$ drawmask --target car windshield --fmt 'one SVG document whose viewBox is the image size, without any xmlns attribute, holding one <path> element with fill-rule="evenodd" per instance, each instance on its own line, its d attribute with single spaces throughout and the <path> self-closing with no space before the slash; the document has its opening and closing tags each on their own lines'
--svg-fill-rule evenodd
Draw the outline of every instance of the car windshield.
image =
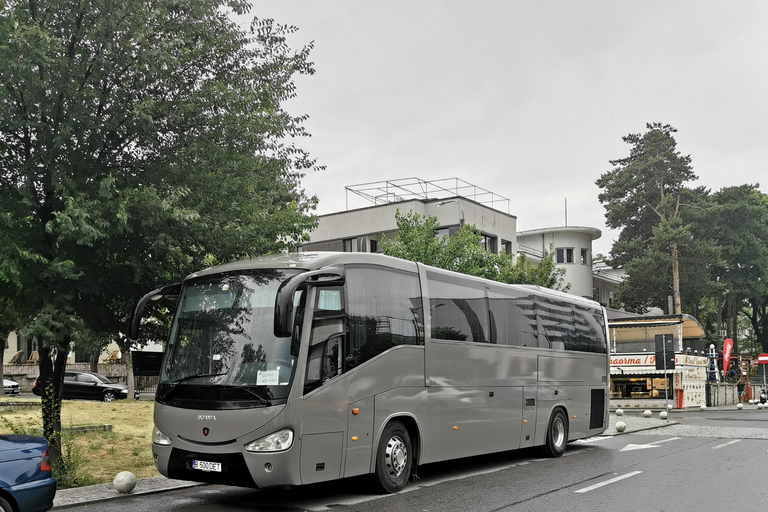
<svg viewBox="0 0 768 512">
<path fill-rule="evenodd" d="M 114 382 L 112 381 L 107 377 L 103 375 L 96 373 L 91 374 L 98 379 L 101 383 L 106 384 L 114 384 Z"/>
<path fill-rule="evenodd" d="M 157 395 L 158 402 L 190 407 L 242 407 L 265 405 L 276 399 L 287 398 L 292 380 L 296 357 L 291 354 L 291 337 L 280 338 L 274 337 L 274 308 L 276 293 L 281 283 L 299 271 L 263 270 L 244 274 L 218 276 L 196 280 L 184 285 L 172 326 Z"/>
</svg>

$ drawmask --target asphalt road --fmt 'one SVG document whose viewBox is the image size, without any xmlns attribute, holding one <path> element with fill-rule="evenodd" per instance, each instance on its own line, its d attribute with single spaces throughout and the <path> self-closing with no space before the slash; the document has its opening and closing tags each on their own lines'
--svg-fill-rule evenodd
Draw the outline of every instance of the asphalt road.
<svg viewBox="0 0 768 512">
<path fill-rule="evenodd" d="M 206 485 L 67 508 L 58 510 L 147 512 L 258 511 L 394 511 L 540 512 L 566 509 L 577 512 L 639 510 L 700 512 L 719 509 L 751 511 L 764 510 L 768 502 L 765 491 L 768 463 L 768 411 L 691 411 L 672 415 L 678 425 L 616 436 L 601 436 L 570 444 L 565 456 L 559 459 L 540 458 L 534 450 L 503 453 L 424 466 L 419 471 L 419 480 L 411 483 L 403 492 L 393 495 L 376 495 L 364 477 L 296 488 L 257 490 Z"/>
</svg>

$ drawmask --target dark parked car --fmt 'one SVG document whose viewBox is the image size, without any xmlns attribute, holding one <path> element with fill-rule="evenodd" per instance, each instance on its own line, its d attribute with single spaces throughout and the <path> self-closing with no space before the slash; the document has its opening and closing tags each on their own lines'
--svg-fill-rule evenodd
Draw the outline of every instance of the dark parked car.
<svg viewBox="0 0 768 512">
<path fill-rule="evenodd" d="M 62 399 L 76 399 L 97 400 L 106 402 L 110 402 L 120 399 L 125 399 L 128 395 L 128 390 L 126 385 L 113 382 L 108 378 L 98 373 L 88 371 L 72 370 L 67 370 L 64 375 L 64 380 L 62 394 Z M 35 395 L 41 396 L 41 388 L 38 377 L 35 382 L 32 390 Z M 138 398 L 138 392 L 134 391 L 134 398 Z"/>
<path fill-rule="evenodd" d="M 2 434 L 0 438 L 0 511 L 5 512 L 42 512 L 52 508 L 56 489 L 56 480 L 52 477 L 50 461 L 48 457 L 47 444 L 45 438 L 33 436 Z"/>
<path fill-rule="evenodd" d="M 8 379 L 4 379 L 3 386 L 4 384 L 4 395 L 19 395 L 21 390 L 19 383 Z"/>
</svg>

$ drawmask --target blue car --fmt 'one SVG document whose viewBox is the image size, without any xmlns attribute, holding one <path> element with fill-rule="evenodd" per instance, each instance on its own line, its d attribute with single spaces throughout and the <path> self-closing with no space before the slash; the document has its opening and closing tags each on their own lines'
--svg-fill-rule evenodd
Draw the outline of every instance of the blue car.
<svg viewBox="0 0 768 512">
<path fill-rule="evenodd" d="M 42 512 L 52 508 L 56 489 L 56 481 L 52 476 L 47 441 L 41 437 L 22 435 L 0 434 L 0 512 Z"/>
</svg>

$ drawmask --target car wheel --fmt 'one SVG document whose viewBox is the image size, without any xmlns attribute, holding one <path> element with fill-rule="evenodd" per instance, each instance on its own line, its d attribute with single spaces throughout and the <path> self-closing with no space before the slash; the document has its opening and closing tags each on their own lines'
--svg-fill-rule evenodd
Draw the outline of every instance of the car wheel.
<svg viewBox="0 0 768 512">
<path fill-rule="evenodd" d="M 109 391 L 105 391 L 102 398 L 104 402 L 112 402 L 116 400 L 116 394 L 112 391 L 107 390 Z"/>
<path fill-rule="evenodd" d="M 384 430 L 378 446 L 375 471 L 376 482 L 381 490 L 388 493 L 394 493 L 404 488 L 409 479 L 413 462 L 412 448 L 409 433 L 403 424 L 399 422 L 391 422 Z"/>
<path fill-rule="evenodd" d="M 562 409 L 556 409 L 551 416 L 546 436 L 546 443 L 544 447 L 544 452 L 547 456 L 554 457 L 561 457 L 565 451 L 568 439 L 568 423 L 567 418 Z"/>
<path fill-rule="evenodd" d="M 0 498 L 0 510 L 3 512 L 13 512 L 13 508 L 11 506 L 6 500 L 1 497 Z"/>
</svg>

